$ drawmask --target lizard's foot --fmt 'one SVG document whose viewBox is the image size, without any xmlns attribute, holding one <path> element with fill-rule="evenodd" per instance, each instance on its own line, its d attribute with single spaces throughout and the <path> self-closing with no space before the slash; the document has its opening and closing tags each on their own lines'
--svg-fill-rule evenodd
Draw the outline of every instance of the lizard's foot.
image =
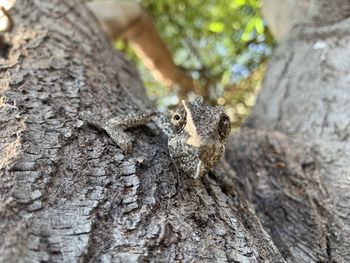
<svg viewBox="0 0 350 263">
<path fill-rule="evenodd" d="M 108 126 L 108 122 L 107 121 L 107 126 L 104 127 L 104 129 L 116 144 L 126 153 L 131 153 L 132 149 L 132 141 L 129 135 L 120 128 Z"/>
<path fill-rule="evenodd" d="M 106 121 L 99 116 L 90 112 L 82 112 L 81 116 L 83 120 L 96 127 L 105 130 L 108 134 L 119 147 L 123 149 L 124 152 L 129 153 L 132 151 L 132 141 L 131 139 L 124 130 L 126 129 L 144 125 L 151 121 L 151 117 L 156 113 L 149 111 L 151 112 L 137 113 L 132 113 L 123 115 L 119 115 Z"/>
</svg>

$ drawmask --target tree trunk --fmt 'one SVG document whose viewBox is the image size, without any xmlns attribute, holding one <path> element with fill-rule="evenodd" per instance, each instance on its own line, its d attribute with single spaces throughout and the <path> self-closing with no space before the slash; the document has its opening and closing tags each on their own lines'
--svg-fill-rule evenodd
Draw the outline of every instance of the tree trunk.
<svg viewBox="0 0 350 263">
<path fill-rule="evenodd" d="M 11 12 L 15 25 L 15 31 L 5 37 L 11 46 L 8 53 L 1 59 L 0 104 L 0 262 L 272 262 L 285 262 L 239 190 L 233 171 L 226 165 L 204 177 L 200 185 L 194 185 L 192 180 L 179 173 L 170 160 L 167 149 L 166 138 L 154 128 L 144 127 L 132 130 L 129 134 L 134 140 L 134 149 L 132 155 L 124 155 L 107 135 L 83 124 L 79 117 L 80 111 L 89 110 L 108 117 L 122 113 L 142 111 L 153 107 L 147 98 L 134 67 L 112 48 L 106 38 L 101 32 L 97 22 L 82 2 L 69 0 L 41 1 L 18 0 Z"/>
<path fill-rule="evenodd" d="M 289 35 L 294 26 L 301 23 L 316 22 L 318 25 L 326 23 L 332 23 L 343 19 L 349 15 L 349 5 L 348 1 L 340 0 L 334 0 L 330 1 L 318 0 L 261 0 L 262 4 L 262 11 L 264 18 L 267 22 L 272 33 L 277 41 L 282 41 Z"/>
<path fill-rule="evenodd" d="M 294 262 L 350 262 L 350 118 L 349 112 L 350 98 L 349 82 L 350 54 L 349 46 L 350 38 L 350 3 L 346 1 L 307 1 L 312 8 L 308 12 L 307 23 L 301 23 L 306 19 L 297 22 L 276 50 L 268 68 L 263 86 L 252 114 L 244 126 L 252 130 L 244 130 L 233 139 L 226 155 L 236 171 L 244 192 L 255 206 L 257 214 L 269 231 L 275 243 L 287 261 Z"/>
</svg>

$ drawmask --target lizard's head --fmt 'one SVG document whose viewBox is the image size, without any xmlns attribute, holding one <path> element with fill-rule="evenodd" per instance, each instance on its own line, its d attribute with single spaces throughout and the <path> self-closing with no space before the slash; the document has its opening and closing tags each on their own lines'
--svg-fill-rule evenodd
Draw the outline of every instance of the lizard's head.
<svg viewBox="0 0 350 263">
<path fill-rule="evenodd" d="M 171 122 L 173 130 L 173 134 L 169 138 L 168 144 L 170 155 L 181 170 L 193 178 L 198 178 L 206 173 L 219 162 L 222 155 L 223 155 L 226 141 L 231 129 L 229 117 L 224 112 L 224 108 L 219 106 L 213 107 L 205 104 L 202 97 L 198 96 L 192 96 L 185 100 L 182 100 L 172 115 Z"/>
</svg>

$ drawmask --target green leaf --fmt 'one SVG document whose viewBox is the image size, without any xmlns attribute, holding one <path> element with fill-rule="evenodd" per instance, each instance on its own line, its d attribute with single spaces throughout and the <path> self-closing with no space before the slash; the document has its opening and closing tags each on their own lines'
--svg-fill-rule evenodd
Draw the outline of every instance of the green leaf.
<svg viewBox="0 0 350 263">
<path fill-rule="evenodd" d="M 250 19 L 246 25 L 246 26 L 243 33 L 241 37 L 241 40 L 247 42 L 245 41 L 250 41 L 252 39 L 254 31 L 253 33 L 253 29 L 257 28 L 256 27 L 255 22 L 256 24 L 255 17 L 254 17 Z"/>
<path fill-rule="evenodd" d="M 260 35 L 264 34 L 264 27 L 262 19 L 258 17 L 256 17 L 254 18 L 255 24 L 255 28 L 258 34 Z"/>
<path fill-rule="evenodd" d="M 238 6 L 242 6 L 246 4 L 246 0 L 235 0 L 235 4 Z"/>
<path fill-rule="evenodd" d="M 221 22 L 213 22 L 209 24 L 209 27 L 208 27 L 210 31 L 217 33 L 223 32 L 225 28 L 225 25 Z"/>
<path fill-rule="evenodd" d="M 230 80 L 231 74 L 230 70 L 226 70 L 223 74 L 222 76 L 221 83 L 224 87 L 225 86 L 228 85 Z"/>
</svg>

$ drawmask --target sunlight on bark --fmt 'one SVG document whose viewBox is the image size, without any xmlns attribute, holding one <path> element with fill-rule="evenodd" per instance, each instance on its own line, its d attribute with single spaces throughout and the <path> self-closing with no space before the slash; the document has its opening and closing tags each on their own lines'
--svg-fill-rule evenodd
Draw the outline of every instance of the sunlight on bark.
<svg viewBox="0 0 350 263">
<path fill-rule="evenodd" d="M 11 28 L 11 22 L 9 18 L 8 19 L 7 11 L 9 11 L 11 9 L 15 2 L 15 0 L 0 0 L 0 32 L 2 31 L 6 31 L 10 26 Z"/>
</svg>

